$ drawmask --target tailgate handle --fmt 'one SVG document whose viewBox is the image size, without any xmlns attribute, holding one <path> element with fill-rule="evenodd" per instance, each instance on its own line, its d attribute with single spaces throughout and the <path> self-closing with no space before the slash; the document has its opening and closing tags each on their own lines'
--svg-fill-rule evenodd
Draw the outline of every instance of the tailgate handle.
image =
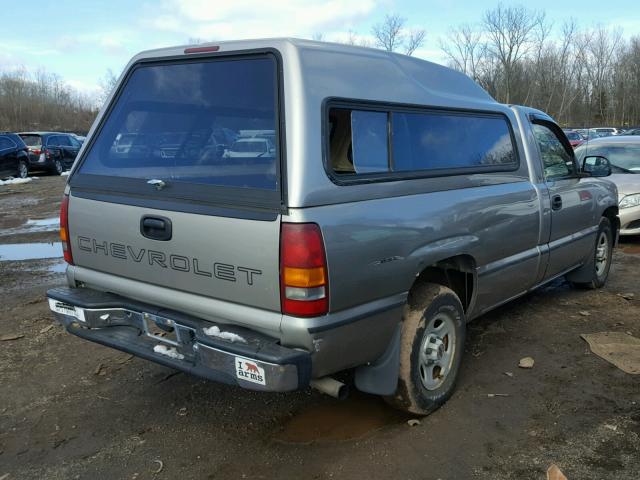
<svg viewBox="0 0 640 480">
<path fill-rule="evenodd" d="M 143 236 L 150 239 L 162 241 L 169 241 L 172 237 L 172 223 L 168 218 L 155 216 L 142 216 L 140 223 L 140 231 Z"/>
</svg>

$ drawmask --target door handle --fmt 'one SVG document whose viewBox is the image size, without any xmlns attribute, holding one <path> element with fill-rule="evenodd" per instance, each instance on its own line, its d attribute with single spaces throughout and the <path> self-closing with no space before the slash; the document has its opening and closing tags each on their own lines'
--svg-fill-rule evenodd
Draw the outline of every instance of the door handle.
<svg viewBox="0 0 640 480">
<path fill-rule="evenodd" d="M 172 237 L 172 223 L 168 218 L 155 216 L 142 216 L 140 223 L 140 230 L 142 235 L 147 238 L 160 241 L 169 241 Z"/>
<path fill-rule="evenodd" d="M 551 204 L 552 210 L 560 210 L 562 207 L 562 197 L 559 195 L 554 195 L 552 198 Z"/>
</svg>

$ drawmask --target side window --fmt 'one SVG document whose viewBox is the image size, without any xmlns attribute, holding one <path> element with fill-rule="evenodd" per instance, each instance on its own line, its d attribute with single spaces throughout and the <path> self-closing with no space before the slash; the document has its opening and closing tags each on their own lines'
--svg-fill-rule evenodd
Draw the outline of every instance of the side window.
<svg viewBox="0 0 640 480">
<path fill-rule="evenodd" d="M 513 167 L 518 163 L 509 127 L 506 118 L 499 116 L 486 116 L 433 112 L 427 113 L 393 113 L 393 151 L 394 171 L 415 171 L 479 167 Z"/>
<path fill-rule="evenodd" d="M 8 150 L 12 148 L 13 148 L 14 145 L 12 141 L 6 137 L 2 136 L 0 136 L 0 151 Z"/>
<path fill-rule="evenodd" d="M 59 146 L 66 146 L 70 147 L 72 145 L 70 141 L 68 136 L 64 135 L 62 135 L 57 137 Z"/>
<path fill-rule="evenodd" d="M 55 147 L 60 145 L 59 140 L 60 137 L 58 136 L 52 136 L 47 139 L 47 146 Z"/>
<path fill-rule="evenodd" d="M 353 148 L 353 164 L 356 173 L 386 172 L 389 170 L 388 151 L 388 142 L 387 113 L 383 112 L 365 111 L 351 111 L 351 124 Z"/>
<path fill-rule="evenodd" d="M 389 171 L 388 150 L 388 134 L 387 123 L 388 114 L 384 112 L 332 108 L 329 113 L 330 162 L 332 170 L 338 174 L 350 174 L 377 173 Z"/>
<path fill-rule="evenodd" d="M 516 151 L 507 118 L 499 114 L 465 113 L 436 111 L 414 112 L 396 112 L 390 107 L 388 111 L 361 110 L 342 108 L 331 108 L 329 112 L 328 132 L 329 136 L 329 160 L 332 171 L 337 174 L 355 174 L 405 172 L 427 172 L 432 170 L 469 169 L 514 170 L 518 164 Z"/>
<path fill-rule="evenodd" d="M 543 164 L 545 179 L 551 179 L 575 175 L 575 167 L 572 156 L 567 150 L 554 131 L 548 127 L 539 123 L 534 123 L 532 126 Z"/>
</svg>

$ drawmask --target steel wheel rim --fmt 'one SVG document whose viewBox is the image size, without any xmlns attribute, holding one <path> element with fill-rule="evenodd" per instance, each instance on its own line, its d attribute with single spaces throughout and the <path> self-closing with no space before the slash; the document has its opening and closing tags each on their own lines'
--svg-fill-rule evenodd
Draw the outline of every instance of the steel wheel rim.
<svg viewBox="0 0 640 480">
<path fill-rule="evenodd" d="M 456 351 L 456 338 L 455 321 L 451 316 L 445 313 L 438 313 L 429 323 L 425 329 L 419 352 L 419 373 L 422 384 L 427 390 L 434 390 L 438 388 L 443 384 L 451 370 Z"/>
<path fill-rule="evenodd" d="M 20 178 L 26 178 L 28 175 L 28 171 L 27 167 L 25 163 L 21 162 L 19 166 L 19 174 Z"/>
<path fill-rule="evenodd" d="M 596 246 L 595 261 L 596 275 L 601 276 L 606 270 L 609 258 L 608 238 L 605 232 L 600 232 Z"/>
<path fill-rule="evenodd" d="M 56 160 L 55 165 L 57 173 L 62 173 L 63 169 L 62 163 L 58 160 Z"/>
</svg>

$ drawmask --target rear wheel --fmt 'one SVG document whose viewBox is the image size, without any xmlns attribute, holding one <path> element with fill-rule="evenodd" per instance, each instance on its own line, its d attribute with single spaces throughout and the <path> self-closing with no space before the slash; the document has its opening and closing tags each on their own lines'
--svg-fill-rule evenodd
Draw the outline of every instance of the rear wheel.
<svg viewBox="0 0 640 480">
<path fill-rule="evenodd" d="M 19 161 L 18 170 L 18 174 L 19 178 L 27 178 L 28 176 L 28 165 L 26 161 L 22 160 Z"/>
<path fill-rule="evenodd" d="M 398 388 L 395 395 L 386 398 L 387 402 L 397 408 L 414 414 L 425 415 L 435 411 L 452 395 L 460 366 L 465 336 L 465 317 L 462 305 L 456 294 L 447 287 L 434 284 L 426 284 L 418 287 L 411 293 L 409 302 L 405 307 L 402 329 Z"/>
<path fill-rule="evenodd" d="M 593 264 L 591 268 L 591 277 L 590 281 L 584 282 L 572 282 L 573 285 L 579 288 L 593 289 L 603 287 L 607 280 L 611 266 L 612 260 L 614 238 L 611 223 L 608 218 L 602 217 L 597 234 L 593 254 Z"/>
<path fill-rule="evenodd" d="M 57 175 L 61 175 L 64 171 L 64 167 L 61 160 L 60 159 L 56 159 L 54 162 L 54 168 L 55 172 Z"/>
</svg>

